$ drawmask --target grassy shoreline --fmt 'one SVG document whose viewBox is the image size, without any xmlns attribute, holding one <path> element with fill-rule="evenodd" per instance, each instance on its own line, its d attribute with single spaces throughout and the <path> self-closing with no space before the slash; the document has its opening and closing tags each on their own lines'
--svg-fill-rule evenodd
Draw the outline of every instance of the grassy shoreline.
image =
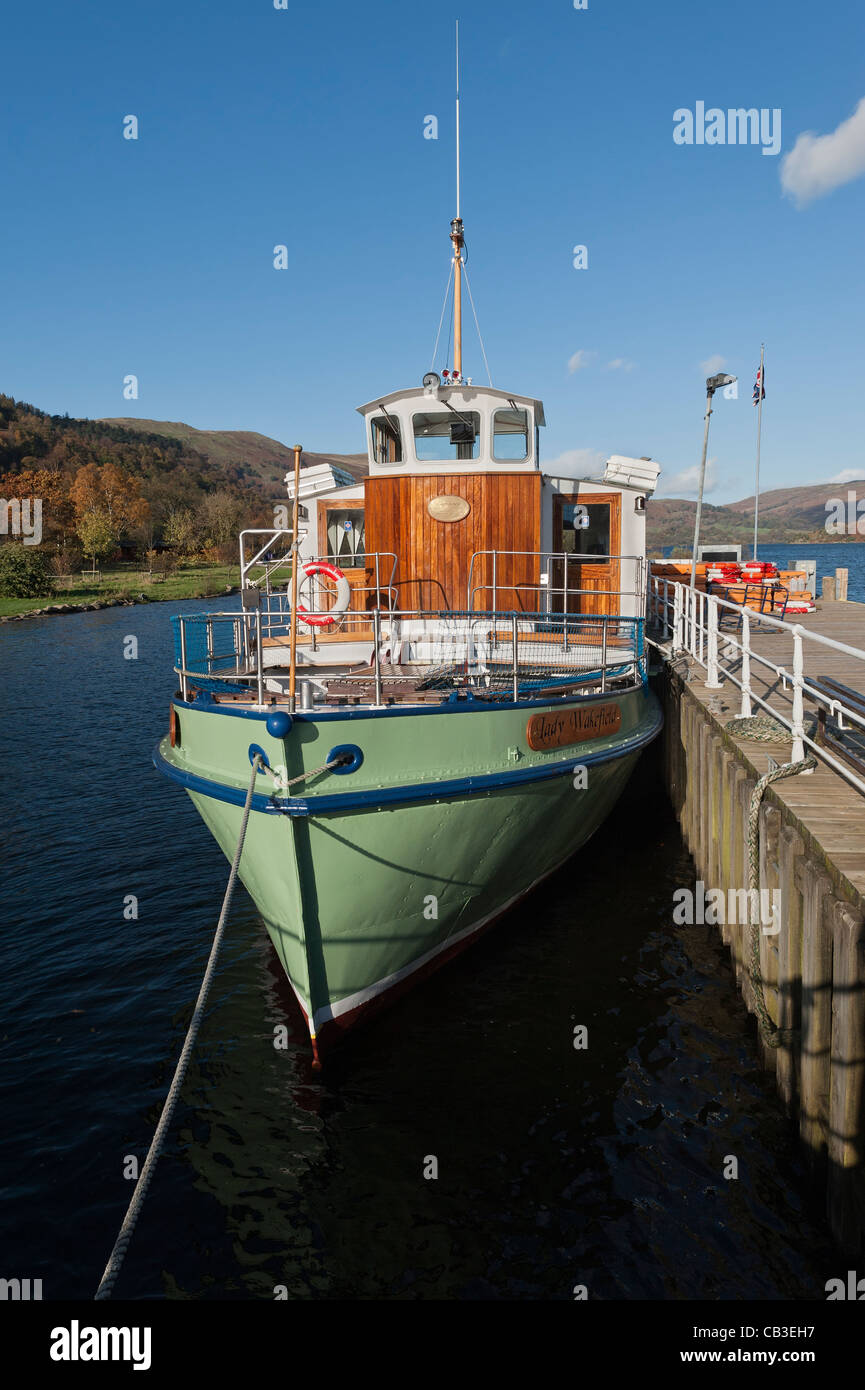
<svg viewBox="0 0 865 1390">
<path fill-rule="evenodd" d="M 103 572 L 100 580 L 95 581 L 83 574 L 66 581 L 58 581 L 54 595 L 35 598 L 0 598 L 0 621 L 33 616 L 52 616 L 59 613 L 91 610 L 97 605 L 106 607 L 145 602 L 160 602 L 221 596 L 239 589 L 239 569 L 237 565 L 199 564 L 181 568 L 165 577 L 152 576 L 131 567 Z"/>
</svg>

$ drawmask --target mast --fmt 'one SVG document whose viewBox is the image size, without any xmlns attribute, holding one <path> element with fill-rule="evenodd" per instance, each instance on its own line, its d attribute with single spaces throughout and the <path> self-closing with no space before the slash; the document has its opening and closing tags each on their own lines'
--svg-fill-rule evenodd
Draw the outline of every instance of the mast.
<svg viewBox="0 0 865 1390">
<path fill-rule="evenodd" d="M 764 344 L 761 345 L 760 367 L 758 377 L 758 398 L 757 403 L 758 411 L 755 486 L 753 559 L 757 560 L 758 548 L 759 479 L 761 446 L 762 404 L 764 392 L 763 384 L 764 362 Z"/>
<path fill-rule="evenodd" d="M 459 25 L 457 20 L 456 25 L 456 216 L 451 222 L 450 236 L 454 249 L 454 371 L 460 377 L 462 373 L 462 303 L 461 299 L 462 277 L 462 249 L 464 245 L 464 229 L 460 214 L 461 210 L 460 197 L 460 109 L 459 86 Z"/>
</svg>

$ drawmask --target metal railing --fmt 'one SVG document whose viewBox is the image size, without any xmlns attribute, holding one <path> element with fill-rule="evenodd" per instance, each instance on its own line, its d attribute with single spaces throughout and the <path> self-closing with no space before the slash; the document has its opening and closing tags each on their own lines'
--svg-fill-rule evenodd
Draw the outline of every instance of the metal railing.
<svg viewBox="0 0 865 1390">
<path fill-rule="evenodd" d="M 417 690 L 449 692 L 466 688 L 494 700 L 508 694 L 515 700 L 549 693 L 552 697 L 576 686 L 626 689 L 646 684 L 643 618 L 563 613 L 416 611 L 394 613 L 377 609 L 371 612 L 350 614 L 359 642 L 365 643 L 369 660 L 359 673 L 349 668 L 338 679 L 373 687 L 375 705 L 383 704 L 383 681 L 411 681 Z M 282 667 L 266 662 L 264 612 L 258 608 L 242 612 L 179 615 L 172 618 L 175 634 L 175 667 L 184 701 L 189 698 L 190 688 L 241 694 L 263 706 L 267 679 L 278 677 Z M 314 666 L 299 672 L 315 685 L 327 680 Z M 302 694 L 302 708 L 313 698 L 308 690 Z"/>
<path fill-rule="evenodd" d="M 642 614 L 646 596 L 646 562 L 644 556 L 592 554 L 575 552 L 489 550 L 472 553 L 467 584 L 467 608 L 474 610 L 476 594 L 489 593 L 491 608 L 496 609 L 501 595 L 528 596 L 534 601 L 528 606 L 552 612 L 568 611 L 572 600 L 627 599 L 634 606 L 635 614 Z M 616 589 L 580 587 L 580 569 L 591 565 L 617 567 L 619 583 L 624 576 L 626 582 Z M 502 574 L 502 568 L 512 568 L 520 561 L 538 561 L 539 582 L 519 581 L 510 583 Z M 560 574 L 562 581 L 558 585 L 552 581 Z M 480 572 L 485 570 L 488 577 L 482 580 Z"/>
<path fill-rule="evenodd" d="M 806 747 L 865 794 L 865 780 L 806 733 L 804 721 L 805 697 L 826 708 L 830 715 L 865 730 L 865 717 L 842 698 L 833 698 L 819 688 L 819 677 L 805 672 L 805 643 L 809 644 L 809 656 L 822 649 L 842 653 L 863 662 L 862 671 L 865 678 L 865 651 L 810 630 L 668 579 L 651 576 L 647 616 L 670 642 L 671 654 L 686 653 L 707 672 L 705 684 L 710 689 L 721 689 L 727 679 L 741 691 L 740 717 L 750 717 L 756 704 L 790 731 L 792 742 L 791 762 L 803 761 Z M 755 624 L 793 639 L 792 670 L 767 658 L 752 645 L 752 628 Z M 756 665 L 763 667 L 792 692 L 790 717 L 754 690 L 751 667 Z M 735 615 L 737 629 L 721 632 L 721 617 L 727 614 Z M 726 645 L 726 651 L 720 652 L 721 639 Z"/>
<path fill-rule="evenodd" d="M 287 575 L 284 583 L 274 586 L 273 575 L 282 568 L 290 572 L 292 556 L 291 551 L 272 559 L 266 558 L 279 537 L 291 533 L 283 529 L 273 528 L 269 530 L 249 530 L 241 533 L 241 585 L 243 606 L 246 611 L 261 610 L 264 636 L 269 638 L 289 631 L 291 622 L 290 586 Z M 376 608 L 392 612 L 396 606 L 398 593 L 395 581 L 398 557 L 392 552 L 374 552 L 364 556 L 364 570 L 372 575 L 369 584 L 351 585 L 351 602 L 358 605 L 369 623 L 368 609 Z M 327 615 L 332 594 L 319 576 L 314 574 L 302 580 L 311 590 L 311 603 L 304 605 L 315 615 Z M 269 537 L 253 555 L 245 559 L 245 537 L 261 535 Z M 313 555 L 304 558 L 303 564 L 325 563 L 333 566 L 338 563 L 329 555 Z M 312 626 L 306 635 L 315 647 L 317 641 L 316 627 Z M 353 607 L 345 617 L 354 616 L 358 610 Z M 254 579 L 252 575 L 254 567 L 261 571 Z"/>
</svg>

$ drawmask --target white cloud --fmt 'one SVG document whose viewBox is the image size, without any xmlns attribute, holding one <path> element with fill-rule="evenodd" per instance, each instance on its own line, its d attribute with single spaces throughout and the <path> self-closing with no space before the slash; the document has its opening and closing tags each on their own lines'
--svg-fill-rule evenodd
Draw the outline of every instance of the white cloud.
<svg viewBox="0 0 865 1390">
<path fill-rule="evenodd" d="M 862 481 L 865 476 L 865 470 L 861 466 L 858 468 L 851 468 L 843 470 L 841 472 L 827 480 L 830 484 L 844 484 L 854 481 Z"/>
<path fill-rule="evenodd" d="M 817 136 L 812 132 L 806 132 L 798 137 L 793 148 L 782 160 L 780 175 L 783 191 L 802 206 L 865 174 L 865 97 L 858 104 L 854 113 L 829 134 Z"/>
<path fill-rule="evenodd" d="M 706 377 L 714 375 L 721 371 L 724 367 L 726 363 L 726 358 L 719 354 L 714 354 L 700 364 L 701 371 Z"/>
<path fill-rule="evenodd" d="M 635 364 L 627 359 L 619 357 L 612 360 L 606 364 L 606 370 L 621 370 L 629 372 L 633 369 Z"/>
<path fill-rule="evenodd" d="M 696 498 L 699 485 L 700 464 L 665 477 L 662 473 L 657 492 L 658 496 L 692 496 Z M 716 460 L 710 457 L 707 461 L 704 489 L 704 496 L 716 490 L 719 484 L 714 467 Z"/>
<path fill-rule="evenodd" d="M 574 353 L 568 361 L 568 371 L 572 374 L 588 366 L 590 361 L 596 356 L 596 352 L 581 349 Z"/>
<path fill-rule="evenodd" d="M 590 449 L 575 449 L 565 451 L 554 459 L 542 458 L 542 470 L 550 476 L 559 477 L 576 477 L 583 478 L 599 476 L 603 473 L 607 455 L 601 451 Z"/>
</svg>

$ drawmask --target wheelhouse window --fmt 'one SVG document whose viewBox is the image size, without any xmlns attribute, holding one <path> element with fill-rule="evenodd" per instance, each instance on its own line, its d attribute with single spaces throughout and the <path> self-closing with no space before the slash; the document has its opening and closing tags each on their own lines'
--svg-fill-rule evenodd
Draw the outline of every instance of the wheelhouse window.
<svg viewBox="0 0 865 1390">
<path fill-rule="evenodd" d="M 328 508 L 327 513 L 326 540 L 327 558 L 347 568 L 362 566 L 365 558 L 365 513 L 363 508 Z"/>
<path fill-rule="evenodd" d="M 524 461 L 529 455 L 529 425 L 528 412 L 522 408 L 496 410 L 493 417 L 493 458 L 497 461 Z"/>
<path fill-rule="evenodd" d="M 403 462 L 403 455 L 400 424 L 398 419 L 391 414 L 372 417 L 372 453 L 373 461 L 383 467 Z"/>
<path fill-rule="evenodd" d="M 413 430 L 416 456 L 419 462 L 448 462 L 477 459 L 479 454 L 480 416 L 478 412 L 461 410 L 457 413 L 440 411 L 420 413 L 413 416 Z"/>
</svg>

